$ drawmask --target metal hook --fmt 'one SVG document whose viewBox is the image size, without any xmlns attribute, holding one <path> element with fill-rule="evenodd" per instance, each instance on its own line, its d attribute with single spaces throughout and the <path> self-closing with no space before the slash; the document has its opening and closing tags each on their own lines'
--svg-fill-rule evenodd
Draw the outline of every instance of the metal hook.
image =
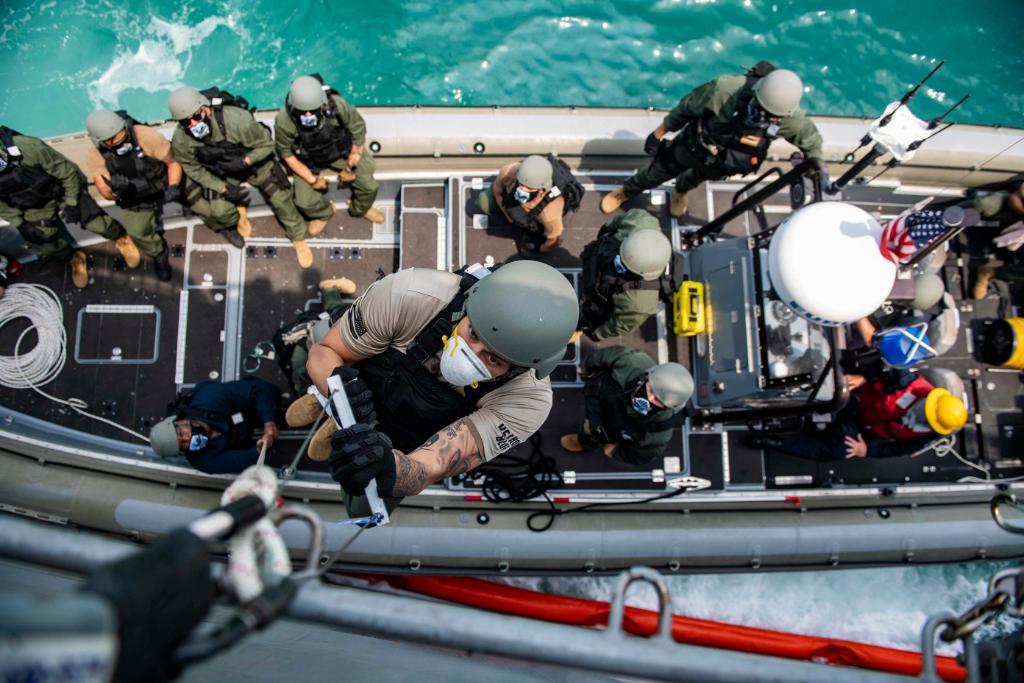
<svg viewBox="0 0 1024 683">
<path fill-rule="evenodd" d="M 318 575 L 318 562 L 322 552 L 324 538 L 325 534 L 323 522 L 316 513 L 309 508 L 299 505 L 287 505 L 277 510 L 273 516 L 274 523 L 278 526 L 287 519 L 296 519 L 306 522 L 310 528 L 310 543 L 307 550 L 306 566 L 303 570 L 292 575 L 292 580 L 301 581 Z"/>
<path fill-rule="evenodd" d="M 998 526 L 1004 530 L 1012 533 L 1024 535 L 1024 526 L 1019 526 L 1011 524 L 1004 519 L 1001 509 L 1002 504 L 1008 505 L 1020 512 L 1024 513 L 1024 506 L 1012 495 L 1004 493 L 999 493 L 990 500 L 990 511 L 993 519 Z"/>
<path fill-rule="evenodd" d="M 661 575 L 653 568 L 640 566 L 631 568 L 620 574 L 615 596 L 611 605 L 609 617 L 608 631 L 613 637 L 618 638 L 622 636 L 622 626 L 624 618 L 626 593 L 630 585 L 637 581 L 643 581 L 654 587 L 658 595 L 659 603 L 659 625 L 656 637 L 671 642 L 672 620 L 672 604 L 668 588 Z"/>
</svg>

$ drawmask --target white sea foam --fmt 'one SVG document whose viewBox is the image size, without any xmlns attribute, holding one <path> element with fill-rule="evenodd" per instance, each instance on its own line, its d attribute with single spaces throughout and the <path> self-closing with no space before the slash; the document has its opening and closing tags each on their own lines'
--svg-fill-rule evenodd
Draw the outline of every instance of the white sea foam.
<svg viewBox="0 0 1024 683">
<path fill-rule="evenodd" d="M 204 41 L 219 27 L 225 27 L 233 31 L 238 30 L 233 16 L 223 17 L 216 16 L 204 19 L 195 26 L 187 25 L 152 17 L 143 37 L 136 47 L 126 46 L 121 48 L 110 65 L 98 78 L 88 84 L 89 97 L 95 107 L 118 107 L 121 93 L 132 88 L 139 88 L 149 92 L 169 90 L 180 86 L 191 59 L 193 49 Z"/>
</svg>

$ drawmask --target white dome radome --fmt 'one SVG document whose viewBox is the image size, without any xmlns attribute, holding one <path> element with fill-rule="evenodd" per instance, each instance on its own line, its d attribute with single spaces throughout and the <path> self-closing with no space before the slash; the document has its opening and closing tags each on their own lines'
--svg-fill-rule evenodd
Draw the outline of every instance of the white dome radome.
<svg viewBox="0 0 1024 683">
<path fill-rule="evenodd" d="M 829 326 L 851 323 L 874 312 L 887 298 L 894 284 L 897 270 L 896 265 L 881 255 L 879 245 L 883 228 L 869 213 L 849 203 L 826 201 L 809 205 L 798 210 L 780 225 L 771 240 L 768 255 L 769 273 L 772 284 L 780 299 L 799 314 L 813 322 Z"/>
</svg>

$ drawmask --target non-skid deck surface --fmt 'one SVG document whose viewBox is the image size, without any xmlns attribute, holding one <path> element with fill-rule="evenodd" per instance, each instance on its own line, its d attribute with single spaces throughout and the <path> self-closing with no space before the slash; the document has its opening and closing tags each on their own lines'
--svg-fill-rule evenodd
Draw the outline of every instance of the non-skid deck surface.
<svg viewBox="0 0 1024 683">
<path fill-rule="evenodd" d="M 122 425 L 143 431 L 162 416 L 177 387 L 205 380 L 258 376 L 289 390 L 276 361 L 252 355 L 259 342 L 268 342 L 279 327 L 306 310 L 319 310 L 318 282 L 323 278 L 349 277 L 361 292 L 380 275 L 405 267 L 455 268 L 476 262 L 516 259 L 515 233 L 500 216 L 480 216 L 474 202 L 493 177 L 468 175 L 435 180 L 383 182 L 377 204 L 388 220 L 379 226 L 347 215 L 347 193 L 332 195 L 338 210 L 322 234 L 310 240 L 315 266 L 302 271 L 283 230 L 265 207 L 252 210 L 253 236 L 245 250 L 237 250 L 193 219 L 188 227 L 167 232 L 174 278 L 170 284 L 157 281 L 147 260 L 138 270 L 126 271 L 109 242 L 89 247 L 94 281 L 86 291 L 75 290 L 64 266 L 28 264 L 22 281 L 46 284 L 61 296 L 68 339 L 68 361 L 59 378 L 44 389 L 57 396 L 82 398 L 97 412 Z M 599 450 L 575 455 L 560 448 L 558 438 L 576 431 L 583 417 L 582 388 L 576 372 L 580 360 L 596 348 L 620 344 L 642 349 L 656 359 L 690 364 L 688 340 L 672 336 L 670 313 L 649 319 L 636 334 L 595 344 L 586 339 L 567 349 L 565 359 L 552 375 L 555 390 L 553 410 L 539 433 L 539 449 L 556 459 L 559 469 L 577 475 L 575 488 L 660 489 L 656 477 L 682 472 L 706 478 L 718 489 L 951 481 L 976 472 L 950 455 L 819 463 L 747 449 L 740 440 L 746 429 L 676 433 L 665 455 L 646 468 L 633 468 L 604 457 Z M 955 370 L 967 383 L 971 411 L 981 422 L 969 425 L 958 438 L 957 451 L 971 462 L 991 464 L 994 477 L 1021 475 L 1020 457 L 1024 444 L 1020 374 L 981 365 L 966 332 L 1000 312 L 997 296 L 977 302 L 969 299 L 969 265 L 981 262 L 986 243 L 973 234 L 963 236 L 953 245 L 943 276 L 960 307 L 963 330 L 954 348 L 932 364 Z M 608 218 L 599 211 L 600 198 L 623 181 L 624 176 L 600 173 L 579 177 L 587 190 L 580 211 L 567 218 L 562 246 L 541 258 L 576 283 L 581 265 L 579 255 Z M 668 214 L 669 186 L 638 196 L 624 207 L 651 210 L 668 236 L 696 227 L 727 208 L 740 184 L 726 182 L 700 188 L 689 195 L 690 212 L 676 223 Z M 116 430 L 87 420 L 29 390 L 0 389 L 0 401 L 16 410 L 99 435 L 122 438 Z M 899 194 L 884 188 L 854 186 L 843 197 L 887 219 L 922 198 L 915 194 Z M 269 461 L 279 465 L 289 461 L 304 435 L 286 431 Z M 764 203 L 768 225 L 778 223 L 788 212 L 789 193 L 781 193 Z M 751 213 L 732 220 L 724 233 L 749 236 L 761 229 Z M 0 353 L 9 355 L 23 326 L 15 323 L 0 330 Z M 512 454 L 527 456 L 537 441 L 519 446 Z M 306 469 L 323 469 L 323 464 L 305 462 Z M 30 333 L 22 345 L 34 343 Z"/>
</svg>

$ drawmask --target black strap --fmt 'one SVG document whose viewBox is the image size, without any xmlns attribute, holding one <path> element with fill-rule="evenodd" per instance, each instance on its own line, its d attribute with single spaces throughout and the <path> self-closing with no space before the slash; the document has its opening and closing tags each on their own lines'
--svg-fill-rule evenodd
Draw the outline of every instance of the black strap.
<svg viewBox="0 0 1024 683">
<path fill-rule="evenodd" d="M 431 320 L 416 336 L 406 349 L 402 362 L 408 370 L 412 371 L 441 350 L 444 344 L 441 336 L 450 334 L 455 316 L 462 312 L 469 289 L 480 280 L 476 277 L 463 269 L 455 273 L 461 275 L 459 291 L 446 307 Z"/>
</svg>

